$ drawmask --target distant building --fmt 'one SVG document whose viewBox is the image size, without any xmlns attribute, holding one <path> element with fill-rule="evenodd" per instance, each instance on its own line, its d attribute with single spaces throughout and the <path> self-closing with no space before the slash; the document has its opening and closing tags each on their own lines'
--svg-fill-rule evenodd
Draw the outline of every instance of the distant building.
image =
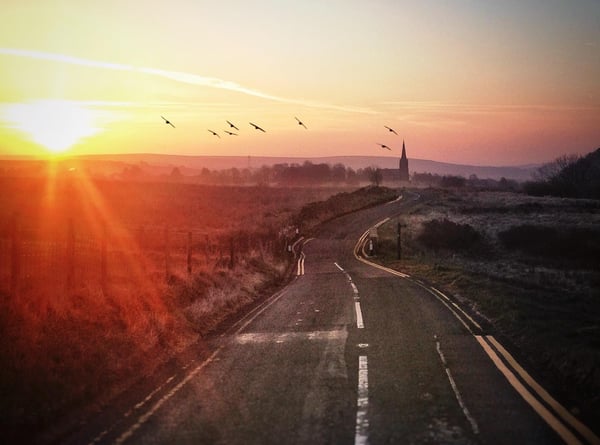
<svg viewBox="0 0 600 445">
<path fill-rule="evenodd" d="M 403 181 L 408 182 L 410 178 L 409 179 L 408 160 L 406 154 L 405 144 L 403 140 L 402 152 L 401 159 L 400 157 L 399 164 L 399 177 L 400 181 Z"/>
</svg>

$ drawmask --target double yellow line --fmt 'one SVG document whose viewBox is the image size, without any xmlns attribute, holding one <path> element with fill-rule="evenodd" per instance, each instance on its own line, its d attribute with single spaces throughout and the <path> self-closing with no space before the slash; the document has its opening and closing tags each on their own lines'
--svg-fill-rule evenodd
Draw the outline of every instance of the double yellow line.
<svg viewBox="0 0 600 445">
<path fill-rule="evenodd" d="M 413 282 L 424 289 L 446 306 L 474 337 L 497 368 L 518 393 L 553 430 L 569 445 L 582 445 L 586 443 L 596 445 L 600 445 L 600 438 L 589 428 L 576 418 L 562 405 L 551 396 L 516 360 L 492 335 L 484 335 L 481 326 L 461 308 L 445 294 L 434 287 L 430 287 L 406 274 L 389 268 L 368 260 L 365 250 L 366 241 L 370 231 L 386 223 L 391 218 L 385 218 L 363 233 L 354 247 L 354 255 L 356 259 L 370 266 Z"/>
</svg>

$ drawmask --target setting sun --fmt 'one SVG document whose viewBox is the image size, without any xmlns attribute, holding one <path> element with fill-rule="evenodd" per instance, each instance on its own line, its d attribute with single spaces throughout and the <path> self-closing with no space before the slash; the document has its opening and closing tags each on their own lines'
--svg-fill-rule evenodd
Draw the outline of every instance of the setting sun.
<svg viewBox="0 0 600 445">
<path fill-rule="evenodd" d="M 12 128 L 25 134 L 27 138 L 53 153 L 61 153 L 68 150 L 82 139 L 97 134 L 101 130 L 96 125 L 94 111 L 79 103 L 73 101 L 59 100 L 40 100 L 31 102 L 10 104 L 4 107 L 4 118 Z"/>
</svg>

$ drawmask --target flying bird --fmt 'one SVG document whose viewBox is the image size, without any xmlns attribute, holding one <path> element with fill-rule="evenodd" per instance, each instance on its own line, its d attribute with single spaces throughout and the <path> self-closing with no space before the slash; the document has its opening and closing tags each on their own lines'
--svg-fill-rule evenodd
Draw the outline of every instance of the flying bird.
<svg viewBox="0 0 600 445">
<path fill-rule="evenodd" d="M 267 132 L 264 129 L 255 124 L 251 122 L 249 122 L 251 126 L 252 125 L 256 130 L 259 130 L 263 132 Z"/>
<path fill-rule="evenodd" d="M 391 148 L 384 144 L 377 143 L 377 145 L 381 146 L 381 147 L 386 149 L 391 150 Z"/>
<path fill-rule="evenodd" d="M 229 135 L 233 135 L 237 136 L 239 134 L 225 130 L 224 131 L 225 133 Z"/>
<path fill-rule="evenodd" d="M 397 132 L 393 129 L 387 126 L 384 126 L 385 128 L 389 130 L 389 132 L 391 132 L 397 135 Z"/>
<path fill-rule="evenodd" d="M 297 120 L 298 124 L 302 126 L 306 129 L 307 129 L 306 125 L 296 117 L 294 118 Z"/>
<path fill-rule="evenodd" d="M 161 116 L 167 125 L 171 125 L 174 129 L 176 127 L 168 120 L 162 116 Z"/>
<path fill-rule="evenodd" d="M 220 138 L 220 136 L 215 132 L 209 129 L 207 130 L 211 133 L 215 136 L 216 136 Z"/>
<path fill-rule="evenodd" d="M 226 122 L 229 124 L 230 128 L 233 128 L 239 131 L 239 128 L 234 125 L 234 124 L 227 120 Z"/>
</svg>

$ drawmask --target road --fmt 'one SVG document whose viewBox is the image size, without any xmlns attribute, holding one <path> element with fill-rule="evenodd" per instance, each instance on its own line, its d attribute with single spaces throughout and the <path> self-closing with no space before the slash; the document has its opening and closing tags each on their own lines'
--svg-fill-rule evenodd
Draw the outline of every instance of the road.
<svg viewBox="0 0 600 445">
<path fill-rule="evenodd" d="M 417 197 L 409 194 L 403 199 L 340 218 L 323 227 L 313 238 L 298 242 L 298 271 L 293 281 L 237 322 L 227 332 L 198 346 L 196 355 L 178 362 L 155 387 L 142 389 L 137 398 L 98 417 L 65 443 L 150 444 L 415 444 L 598 443 L 598 437 L 574 419 L 531 378 L 493 336 L 447 296 L 416 279 L 374 266 L 361 257 L 363 234 L 376 223 L 404 212 Z"/>
</svg>

